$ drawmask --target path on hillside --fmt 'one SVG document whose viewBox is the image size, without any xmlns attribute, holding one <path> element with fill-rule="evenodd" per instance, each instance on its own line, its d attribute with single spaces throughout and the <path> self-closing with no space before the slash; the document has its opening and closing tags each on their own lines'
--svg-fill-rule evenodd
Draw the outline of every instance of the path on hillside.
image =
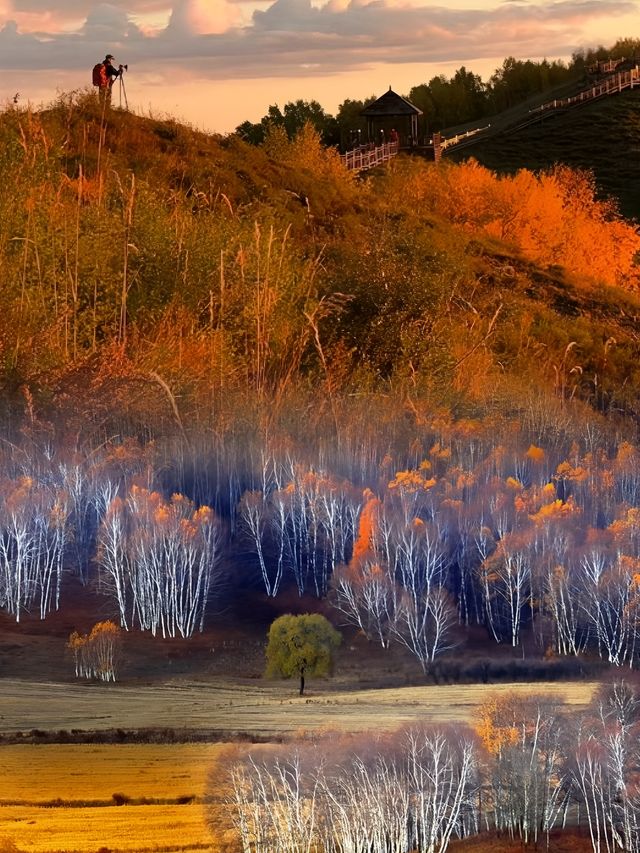
<svg viewBox="0 0 640 853">
<path fill-rule="evenodd" d="M 583 84 L 577 87 L 573 84 L 566 84 L 551 92 L 544 93 L 544 100 L 540 101 L 540 95 L 484 121 L 481 126 L 465 126 L 461 128 L 444 129 L 439 136 L 439 150 L 436 154 L 436 159 L 448 150 L 457 150 L 481 142 L 498 135 L 515 132 L 552 115 L 560 114 L 569 108 L 590 103 L 597 99 L 614 95 L 626 90 L 640 87 L 640 68 L 636 67 L 627 71 L 618 71 L 606 77 L 597 83 Z"/>
<path fill-rule="evenodd" d="M 584 706 L 591 698 L 596 683 L 558 683 L 430 686 L 365 690 L 337 690 L 328 682 L 311 682 L 308 697 L 296 697 L 294 682 L 236 682 L 220 679 L 203 682 L 170 682 L 157 686 L 40 683 L 10 679 L 0 681 L 0 732 L 40 730 L 100 730 L 113 729 L 180 728 L 266 736 L 281 734 L 301 729 L 333 726 L 353 731 L 394 727 L 404 722 L 421 721 L 470 721 L 478 705 L 491 693 L 514 691 L 528 696 L 534 693 L 550 693 L 575 706 Z"/>
</svg>

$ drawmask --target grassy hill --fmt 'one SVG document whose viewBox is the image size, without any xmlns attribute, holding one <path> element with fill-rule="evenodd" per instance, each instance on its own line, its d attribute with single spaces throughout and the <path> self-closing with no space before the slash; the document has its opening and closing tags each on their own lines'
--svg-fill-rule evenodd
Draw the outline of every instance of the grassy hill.
<svg viewBox="0 0 640 853">
<path fill-rule="evenodd" d="M 364 387 L 378 391 L 404 387 L 408 375 L 446 404 L 476 409 L 480 386 L 496 391 L 530 383 L 554 393 L 554 370 L 571 340 L 579 340 L 583 373 L 575 394 L 599 408 L 635 411 L 636 357 L 635 236 L 594 200 L 591 187 L 570 173 L 520 184 L 465 167 L 439 170 L 415 158 L 401 158 L 390 168 L 356 181 L 310 129 L 291 142 L 277 133 L 258 149 L 234 137 L 207 136 L 173 122 L 143 119 L 115 110 L 103 117 L 92 98 L 71 98 L 40 114 L 10 108 L 0 118 L 3 145 L 0 262 L 5 287 L 0 300 L 0 388 L 21 407 L 25 388 L 48 408 L 91 387 L 93 411 L 112 417 L 114 385 L 126 396 L 137 385 L 144 419 L 166 417 L 167 391 L 149 375 L 159 375 L 171 395 L 180 395 L 192 425 L 200 424 L 212 381 L 225 402 L 238 393 L 253 407 L 263 398 L 302 396 L 320 383 L 327 393 L 323 415 L 335 410 L 336 397 Z M 597 143 L 611 148 L 625 136 L 621 131 L 587 134 L 595 119 L 625 109 L 636 117 L 637 95 L 616 97 L 525 132 L 552 136 L 560 153 L 562 128 L 582 126 L 563 150 L 583 151 L 579 164 L 586 166 Z M 524 144 L 519 134 L 489 141 L 471 151 L 506 170 L 520 158 Z M 609 176 L 631 191 L 634 157 L 609 157 Z M 605 375 L 597 371 L 600 342 L 614 337 L 617 344 Z M 526 318 L 529 344 L 524 348 L 512 333 Z M 532 166 L 540 167 L 546 143 L 531 150 Z M 483 375 L 468 375 L 480 352 L 485 359 Z M 471 330 L 480 338 L 463 352 Z M 537 347 L 545 347 L 545 360 L 531 357 Z M 136 402 L 125 403 L 135 421 Z"/>
<path fill-rule="evenodd" d="M 548 169 L 558 162 L 571 167 L 592 170 L 600 195 L 617 198 L 622 215 L 638 220 L 640 215 L 640 92 L 636 89 L 568 110 L 553 116 L 548 115 L 537 123 L 515 132 L 504 132 L 457 152 L 453 149 L 449 155 L 456 163 L 472 156 L 488 168 L 504 174 L 523 168 L 534 170 Z"/>
</svg>

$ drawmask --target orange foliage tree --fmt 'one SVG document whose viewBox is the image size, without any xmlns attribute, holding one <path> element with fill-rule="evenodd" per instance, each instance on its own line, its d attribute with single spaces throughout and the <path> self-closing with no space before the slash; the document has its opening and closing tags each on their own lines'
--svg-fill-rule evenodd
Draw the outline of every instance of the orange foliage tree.
<svg viewBox="0 0 640 853">
<path fill-rule="evenodd" d="M 74 657 L 75 671 L 76 677 L 93 678 L 105 681 L 115 681 L 121 657 L 122 643 L 121 630 L 114 622 L 107 620 L 95 624 L 89 634 L 82 635 L 74 631 L 70 636 L 67 645 Z"/>
<path fill-rule="evenodd" d="M 122 626 L 126 628 L 137 621 L 141 628 L 155 634 L 159 629 L 163 635 L 190 637 L 196 629 L 203 630 L 205 612 L 212 586 L 218 575 L 220 525 L 212 510 L 206 505 L 196 508 L 191 500 L 180 494 L 174 494 L 167 502 L 160 493 L 133 485 L 125 501 L 116 496 L 107 508 L 99 534 L 99 559 L 102 572 L 101 585 L 117 602 Z"/>
<path fill-rule="evenodd" d="M 597 199 L 594 178 L 590 173 L 561 166 L 537 175 L 523 168 L 514 175 L 499 176 L 472 160 L 431 171 L 430 182 L 420 182 L 420 202 L 471 232 L 480 231 L 516 246 L 526 257 L 543 266 L 560 265 L 572 273 L 592 281 L 634 289 L 640 285 L 640 272 L 636 260 L 640 247 L 640 235 L 635 227 L 619 217 L 614 202 Z"/>
</svg>

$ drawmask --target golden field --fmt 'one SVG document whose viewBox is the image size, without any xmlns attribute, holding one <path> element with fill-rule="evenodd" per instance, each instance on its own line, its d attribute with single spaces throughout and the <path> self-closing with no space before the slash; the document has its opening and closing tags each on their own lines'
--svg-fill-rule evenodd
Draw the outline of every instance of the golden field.
<svg viewBox="0 0 640 853">
<path fill-rule="evenodd" d="M 216 744 L 187 744 L 183 745 L 43 745 L 5 746 L 0 749 L 0 851 L 11 842 L 20 850 L 47 853 L 54 851 L 93 853 L 103 847 L 113 851 L 195 851 L 209 848 L 211 840 L 204 821 L 202 798 L 208 773 L 221 747 Z M 114 805 L 113 794 L 121 794 L 133 800 L 196 798 L 196 802 L 160 804 Z M 34 805 L 57 801 L 62 802 L 48 807 Z M 17 800 L 30 805 L 6 805 Z M 95 803 L 90 807 L 79 803 Z"/>
<path fill-rule="evenodd" d="M 198 804 L 187 805 L 115 806 L 99 808 L 72 808 L 2 807 L 0 811 L 0 851 L 12 851 L 11 843 L 19 850 L 34 853 L 52 853 L 56 851 L 84 853 L 95 853 L 103 848 L 112 852 L 141 853 L 145 851 L 164 851 L 168 853 L 207 850 L 211 847 L 210 837 L 204 822 L 203 807 Z"/>
<path fill-rule="evenodd" d="M 114 793 L 123 794 L 132 799 L 175 799 L 183 797 L 201 798 L 204 794 L 206 777 L 222 745 L 201 743 L 197 744 L 153 744 L 98 745 L 80 744 L 10 745 L 1 747 L 0 803 L 42 804 L 57 800 L 74 803 L 111 801 Z"/>
</svg>

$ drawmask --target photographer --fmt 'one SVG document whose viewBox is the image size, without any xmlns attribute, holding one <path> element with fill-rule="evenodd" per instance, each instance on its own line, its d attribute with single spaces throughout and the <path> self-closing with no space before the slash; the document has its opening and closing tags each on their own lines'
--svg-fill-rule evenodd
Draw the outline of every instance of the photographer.
<svg viewBox="0 0 640 853">
<path fill-rule="evenodd" d="M 100 97 L 105 99 L 109 104 L 111 100 L 111 93 L 112 87 L 116 79 L 121 76 L 126 66 L 120 65 L 117 69 L 113 64 L 114 56 L 108 53 L 103 61 L 94 66 L 92 79 L 93 85 L 98 87 Z"/>
</svg>

